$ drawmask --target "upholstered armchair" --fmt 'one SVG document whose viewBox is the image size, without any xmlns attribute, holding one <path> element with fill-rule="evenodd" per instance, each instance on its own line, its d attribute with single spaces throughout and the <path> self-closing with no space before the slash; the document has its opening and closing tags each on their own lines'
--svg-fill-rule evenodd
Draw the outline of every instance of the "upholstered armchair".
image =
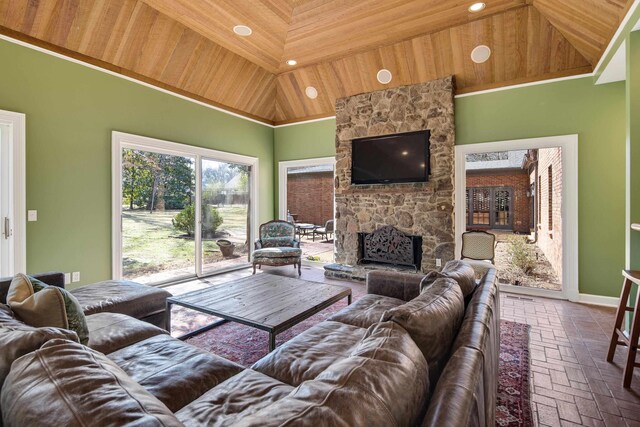
<svg viewBox="0 0 640 427">
<path fill-rule="evenodd" d="M 261 225 L 259 231 L 259 238 L 255 242 L 255 248 L 252 255 L 253 273 L 256 274 L 256 267 L 257 265 L 260 269 L 262 265 L 276 266 L 291 265 L 298 269 L 298 274 L 301 275 L 301 258 L 302 252 L 300 248 L 300 242 L 295 239 L 295 225 L 287 221 L 275 220 Z"/>
</svg>

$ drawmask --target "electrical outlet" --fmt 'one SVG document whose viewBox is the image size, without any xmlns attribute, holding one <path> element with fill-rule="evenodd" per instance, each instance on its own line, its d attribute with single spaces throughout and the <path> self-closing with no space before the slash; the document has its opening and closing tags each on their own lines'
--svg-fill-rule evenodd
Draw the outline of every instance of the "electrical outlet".
<svg viewBox="0 0 640 427">
<path fill-rule="evenodd" d="M 80 280 L 80 272 L 73 272 L 72 275 L 72 282 L 79 282 Z"/>
<path fill-rule="evenodd" d="M 64 281 L 65 285 L 71 283 L 71 273 L 65 273 L 64 276 Z"/>
<path fill-rule="evenodd" d="M 435 260 L 436 267 L 441 267 L 442 265 L 442 260 L 439 258 Z"/>
<path fill-rule="evenodd" d="M 27 218 L 29 222 L 37 221 L 37 210 L 28 210 L 28 218 Z"/>
</svg>

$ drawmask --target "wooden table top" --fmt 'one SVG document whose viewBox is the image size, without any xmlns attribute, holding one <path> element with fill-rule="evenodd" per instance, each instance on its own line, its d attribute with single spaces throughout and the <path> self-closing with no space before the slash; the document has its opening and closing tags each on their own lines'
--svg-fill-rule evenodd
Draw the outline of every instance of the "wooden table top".
<svg viewBox="0 0 640 427">
<path fill-rule="evenodd" d="M 226 283 L 214 285 L 204 289 L 168 298 L 168 302 L 271 332 L 283 331 L 351 294 L 351 288 L 262 273 Z"/>
</svg>

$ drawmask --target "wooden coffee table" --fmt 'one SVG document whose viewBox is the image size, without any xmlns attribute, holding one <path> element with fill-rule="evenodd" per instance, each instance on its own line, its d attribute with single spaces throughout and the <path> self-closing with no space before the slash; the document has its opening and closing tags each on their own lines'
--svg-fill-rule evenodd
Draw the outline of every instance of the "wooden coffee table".
<svg viewBox="0 0 640 427">
<path fill-rule="evenodd" d="M 306 281 L 298 279 L 263 273 L 226 283 L 214 285 L 204 289 L 168 298 L 167 303 L 168 318 L 170 319 L 172 305 L 178 305 L 224 319 L 178 337 L 185 339 L 214 327 L 225 321 L 232 321 L 269 332 L 269 351 L 275 350 L 275 336 L 346 297 L 349 305 L 352 300 L 352 290 L 348 287 Z"/>
</svg>

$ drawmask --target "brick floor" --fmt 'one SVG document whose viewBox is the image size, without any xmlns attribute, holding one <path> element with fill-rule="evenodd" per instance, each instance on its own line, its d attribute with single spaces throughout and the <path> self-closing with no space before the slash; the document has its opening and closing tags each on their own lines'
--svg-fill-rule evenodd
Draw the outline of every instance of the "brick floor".
<svg viewBox="0 0 640 427">
<path fill-rule="evenodd" d="M 613 364 L 605 361 L 615 313 L 615 309 L 572 303 L 565 301 L 520 296 L 501 293 L 501 319 L 531 324 L 530 345 L 531 369 L 532 378 L 531 385 L 532 407 L 535 425 L 544 426 L 640 426 L 640 368 L 636 371 L 631 389 L 622 388 L 622 369 L 626 354 L 625 348 L 618 348 Z"/>
<path fill-rule="evenodd" d="M 608 344 L 614 320 L 615 309 L 572 303 L 565 301 L 501 293 L 501 319 L 530 324 L 531 392 L 532 407 L 535 426 L 591 426 L 640 427 L 640 368 L 635 371 L 631 389 L 622 388 L 622 369 L 626 354 L 625 348 L 618 348 L 613 364 L 605 362 Z M 168 289 L 176 294 L 250 275 L 249 269 L 173 286 Z M 346 283 L 324 278 L 323 270 L 303 265 L 301 278 L 313 281 L 332 283 Z M 266 273 L 297 277 L 293 268 L 276 268 L 262 267 Z M 350 283 L 350 286 L 365 286 L 360 283 Z"/>
</svg>

